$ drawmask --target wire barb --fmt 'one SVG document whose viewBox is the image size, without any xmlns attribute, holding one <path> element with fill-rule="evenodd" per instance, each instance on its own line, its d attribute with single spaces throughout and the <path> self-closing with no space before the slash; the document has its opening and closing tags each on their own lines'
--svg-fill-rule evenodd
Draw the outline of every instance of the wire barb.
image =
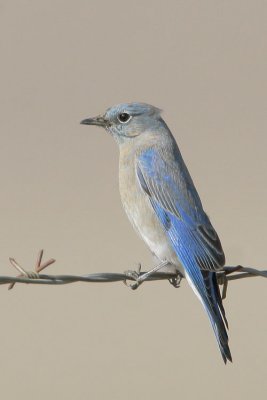
<svg viewBox="0 0 267 400">
<path fill-rule="evenodd" d="M 39 273 L 57 260 L 53 259 L 50 259 L 42 264 L 42 259 L 44 251 L 45 250 L 40 250 L 35 264 L 35 270 L 30 272 L 21 267 L 14 258 L 9 258 L 9 260 L 12 266 L 16 268 L 20 273 L 21 274 L 17 276 L 20 277 L 25 277 L 31 279 L 36 279 L 40 278 L 40 277 Z M 16 282 L 9 283 L 8 290 L 11 290 L 14 286 Z M 0 278 L 0 282 L 1 284 L 1 280 Z"/>
<path fill-rule="evenodd" d="M 142 276 L 147 281 L 167 280 L 175 287 L 179 287 L 183 277 L 177 272 L 177 273 L 164 272 L 164 270 L 155 272 L 151 271 L 145 272 L 141 272 L 141 263 L 136 274 L 132 274 L 128 271 L 125 273 L 97 273 L 84 275 L 80 276 L 76 275 L 49 275 L 41 274 L 40 272 L 55 262 L 55 259 L 50 259 L 44 262 L 42 260 L 44 251 L 40 250 L 35 264 L 34 271 L 29 272 L 19 265 L 17 261 L 13 258 L 9 258 L 11 265 L 20 273 L 17 277 L 5 276 L 0 276 L 0 284 L 9 284 L 8 289 L 12 289 L 16 283 L 33 284 L 62 285 L 77 282 L 96 282 L 100 283 L 109 282 L 117 282 L 122 281 L 128 286 L 132 287 L 132 285 L 126 283 L 130 280 L 136 282 L 136 275 L 138 275 L 138 279 L 143 283 Z M 222 271 L 217 272 L 218 283 L 223 286 L 222 291 L 222 298 L 225 298 L 229 281 L 258 276 L 267 278 L 267 271 L 262 271 L 257 269 L 238 265 L 239 266 L 225 266 Z"/>
</svg>

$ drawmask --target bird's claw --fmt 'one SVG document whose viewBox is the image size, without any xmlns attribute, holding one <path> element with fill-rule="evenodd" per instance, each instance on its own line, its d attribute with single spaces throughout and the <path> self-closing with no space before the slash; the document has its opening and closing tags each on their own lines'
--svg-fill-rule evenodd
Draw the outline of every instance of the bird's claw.
<svg viewBox="0 0 267 400">
<path fill-rule="evenodd" d="M 180 285 L 182 278 L 183 278 L 181 274 L 177 273 L 178 274 L 174 277 L 170 279 L 169 280 L 170 284 L 175 288 L 179 288 L 180 286 Z"/>
<path fill-rule="evenodd" d="M 217 280 L 219 285 L 222 285 L 222 290 L 221 295 L 223 301 L 226 298 L 228 285 L 228 281 L 227 276 L 225 272 L 220 273 L 222 274 L 217 274 Z"/>
<path fill-rule="evenodd" d="M 128 277 L 123 281 L 125 285 L 133 290 L 135 290 L 140 286 L 142 282 L 141 277 L 141 264 L 139 264 L 138 269 L 137 271 L 131 270 L 129 270 L 125 271 L 125 275 Z M 127 278 L 134 281 L 134 283 L 131 283 L 127 282 Z"/>
</svg>

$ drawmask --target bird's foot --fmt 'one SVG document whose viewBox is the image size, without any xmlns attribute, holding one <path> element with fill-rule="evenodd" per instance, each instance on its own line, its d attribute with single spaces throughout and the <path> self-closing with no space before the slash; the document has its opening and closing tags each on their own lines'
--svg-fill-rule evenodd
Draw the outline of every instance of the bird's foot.
<svg viewBox="0 0 267 400">
<path fill-rule="evenodd" d="M 177 271 L 177 275 L 174 277 L 170 279 L 169 280 L 170 284 L 175 288 L 179 288 L 182 280 L 183 278 L 183 276 L 178 272 Z"/>
<path fill-rule="evenodd" d="M 125 275 L 128 277 L 123 281 L 125 285 L 133 290 L 135 290 L 140 286 L 142 282 L 141 275 L 141 264 L 139 264 L 138 267 L 137 271 L 131 270 L 129 270 L 125 271 Z M 134 283 L 130 283 L 126 280 L 128 280 L 129 277 L 129 280 L 134 281 Z"/>
<path fill-rule="evenodd" d="M 223 270 L 221 273 L 221 270 L 218 274 L 217 272 L 217 281 L 219 285 L 222 285 L 222 288 L 221 295 L 223 301 L 226 297 L 228 285 L 228 279 L 226 274 Z"/>
</svg>

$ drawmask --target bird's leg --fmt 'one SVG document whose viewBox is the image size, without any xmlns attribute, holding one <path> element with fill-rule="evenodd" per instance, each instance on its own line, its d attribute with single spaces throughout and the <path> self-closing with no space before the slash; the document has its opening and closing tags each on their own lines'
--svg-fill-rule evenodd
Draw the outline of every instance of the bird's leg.
<svg viewBox="0 0 267 400">
<path fill-rule="evenodd" d="M 139 264 L 138 272 L 136 271 L 125 271 L 125 274 L 129 277 L 134 279 L 136 281 L 132 284 L 126 284 L 126 280 L 123 282 L 132 289 L 134 290 L 138 288 L 142 282 L 143 282 L 150 276 L 168 264 L 168 261 L 164 261 L 162 262 L 150 270 L 142 274 L 141 273 L 141 264 Z"/>
</svg>

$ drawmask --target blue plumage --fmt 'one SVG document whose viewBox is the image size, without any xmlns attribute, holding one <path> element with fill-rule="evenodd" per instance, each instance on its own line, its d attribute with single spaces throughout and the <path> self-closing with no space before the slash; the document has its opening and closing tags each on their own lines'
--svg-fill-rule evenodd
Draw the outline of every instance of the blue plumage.
<svg viewBox="0 0 267 400">
<path fill-rule="evenodd" d="M 198 196 L 193 187 L 191 187 L 191 191 L 195 199 L 194 207 L 188 207 L 188 203 L 176 183 L 167 172 L 168 169 L 161 158 L 159 153 L 155 148 L 150 148 L 139 155 L 138 161 L 137 172 L 142 187 L 149 196 L 152 206 L 161 222 L 174 249 L 185 270 L 185 274 L 190 284 L 198 296 L 207 312 L 219 346 L 224 362 L 228 359 L 232 361 L 230 350 L 228 344 L 228 336 L 226 330 L 227 323 L 223 306 L 221 300 L 215 273 L 203 270 L 201 272 L 200 266 L 205 264 L 207 270 L 212 270 L 217 267 L 216 258 L 212 253 L 214 250 L 217 254 L 217 248 L 202 239 L 202 234 L 198 232 L 202 223 L 207 229 L 213 232 L 213 236 L 218 240 L 214 230 L 208 218 L 203 210 L 202 205 Z M 167 199 L 172 199 L 171 207 L 168 206 Z M 159 194 L 159 187 L 166 189 Z M 222 254 L 221 246 L 219 242 L 219 253 Z M 183 205 L 187 209 L 187 213 L 182 209 Z"/>
<path fill-rule="evenodd" d="M 217 282 L 216 272 L 222 268 L 225 262 L 224 254 L 219 238 L 202 206 L 201 201 L 176 143 L 169 129 L 161 117 L 159 109 L 143 103 L 129 103 L 116 106 L 109 109 L 102 115 L 82 121 L 85 124 L 91 124 L 103 126 L 115 139 L 119 145 L 120 151 L 120 166 L 119 170 L 121 198 L 127 214 L 134 227 L 160 261 L 165 262 L 179 270 L 185 276 L 207 312 L 219 346 L 224 362 L 232 360 L 228 342 L 228 337 L 226 329 L 228 325 Z"/>
</svg>

